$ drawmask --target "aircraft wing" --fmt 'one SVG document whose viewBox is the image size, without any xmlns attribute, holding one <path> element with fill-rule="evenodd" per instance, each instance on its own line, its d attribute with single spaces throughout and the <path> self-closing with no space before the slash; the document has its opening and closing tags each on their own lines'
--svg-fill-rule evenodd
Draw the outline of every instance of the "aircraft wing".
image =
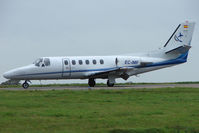
<svg viewBox="0 0 199 133">
<path fill-rule="evenodd" d="M 122 78 L 126 80 L 127 79 L 128 79 L 130 75 L 128 75 L 127 71 L 135 69 L 136 68 L 130 67 L 116 67 L 116 68 L 111 70 L 100 72 L 93 73 L 88 76 L 90 78 L 108 78 L 109 75 L 115 75 Z"/>
<path fill-rule="evenodd" d="M 116 68 L 118 67 L 108 70 L 96 72 L 89 75 L 87 76 L 90 78 L 107 78 L 110 73 L 116 72 L 120 70 L 120 68 Z"/>
<path fill-rule="evenodd" d="M 135 67 L 130 66 L 122 67 L 117 67 L 110 70 L 96 72 L 89 75 L 86 77 L 93 78 L 107 78 L 109 74 L 114 74 L 121 77 L 122 78 L 126 80 L 130 76 L 128 72 L 129 71 L 137 70 L 137 68 L 144 67 L 148 65 L 154 64 L 152 63 L 154 62 L 140 62 L 140 65 L 139 65 Z"/>
</svg>

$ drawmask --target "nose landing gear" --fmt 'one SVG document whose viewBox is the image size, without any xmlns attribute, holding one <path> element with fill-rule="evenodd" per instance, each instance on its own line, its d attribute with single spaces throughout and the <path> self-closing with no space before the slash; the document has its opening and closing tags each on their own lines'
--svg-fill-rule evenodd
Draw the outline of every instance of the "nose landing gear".
<svg viewBox="0 0 199 133">
<path fill-rule="evenodd" d="M 26 80 L 22 85 L 23 88 L 26 89 L 29 87 L 28 81 Z"/>
</svg>

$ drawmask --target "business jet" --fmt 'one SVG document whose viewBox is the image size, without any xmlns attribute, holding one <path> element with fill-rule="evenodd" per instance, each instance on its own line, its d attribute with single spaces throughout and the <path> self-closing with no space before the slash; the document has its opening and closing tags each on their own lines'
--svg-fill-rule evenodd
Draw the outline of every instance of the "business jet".
<svg viewBox="0 0 199 133">
<path fill-rule="evenodd" d="M 115 55 L 109 56 L 74 56 L 52 57 L 44 57 L 37 59 L 34 63 L 27 66 L 22 67 L 11 70 L 3 74 L 4 78 L 11 79 L 26 80 L 22 85 L 23 88 L 28 89 L 30 80 L 37 80 L 60 79 L 88 79 L 88 85 L 93 88 L 96 84 L 95 80 L 99 78 L 103 79 L 107 79 L 107 86 L 113 87 L 115 83 L 115 79 L 120 78 L 127 80 L 131 76 L 163 68 L 169 67 L 187 62 L 188 53 L 191 46 L 191 41 L 195 23 L 193 22 L 185 22 L 178 25 L 174 32 L 163 47 L 154 51 L 140 54 Z"/>
</svg>

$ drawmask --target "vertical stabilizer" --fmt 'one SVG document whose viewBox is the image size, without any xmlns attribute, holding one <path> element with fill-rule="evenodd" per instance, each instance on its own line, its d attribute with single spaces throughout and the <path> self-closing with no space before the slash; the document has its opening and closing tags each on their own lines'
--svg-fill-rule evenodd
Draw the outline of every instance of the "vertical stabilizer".
<svg viewBox="0 0 199 133">
<path fill-rule="evenodd" d="M 164 46 L 165 50 L 166 55 L 167 54 L 169 53 L 173 53 L 176 54 L 174 53 L 182 54 L 188 52 L 188 51 L 191 47 L 191 43 L 194 27 L 195 23 L 193 22 L 187 22 L 179 24 L 175 31 L 174 32 Z"/>
</svg>

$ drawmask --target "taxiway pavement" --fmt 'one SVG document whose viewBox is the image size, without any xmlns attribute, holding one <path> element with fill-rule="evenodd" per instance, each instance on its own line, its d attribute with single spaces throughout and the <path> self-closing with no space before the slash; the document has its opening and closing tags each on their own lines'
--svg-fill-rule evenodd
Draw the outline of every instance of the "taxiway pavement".
<svg viewBox="0 0 199 133">
<path fill-rule="evenodd" d="M 92 90 L 107 89 L 138 89 L 149 88 L 147 89 L 154 88 L 166 88 L 170 87 L 168 88 L 179 87 L 186 87 L 199 88 L 199 84 L 144 84 L 142 85 L 115 85 L 114 87 L 100 86 L 93 87 L 83 86 L 59 86 L 43 87 L 31 87 L 31 86 L 26 90 L 65 90 L 65 89 L 68 90 L 90 90 L 88 89 Z M 0 90 L 25 90 L 27 89 L 23 89 L 22 87 L 18 88 L 0 88 Z"/>
</svg>

